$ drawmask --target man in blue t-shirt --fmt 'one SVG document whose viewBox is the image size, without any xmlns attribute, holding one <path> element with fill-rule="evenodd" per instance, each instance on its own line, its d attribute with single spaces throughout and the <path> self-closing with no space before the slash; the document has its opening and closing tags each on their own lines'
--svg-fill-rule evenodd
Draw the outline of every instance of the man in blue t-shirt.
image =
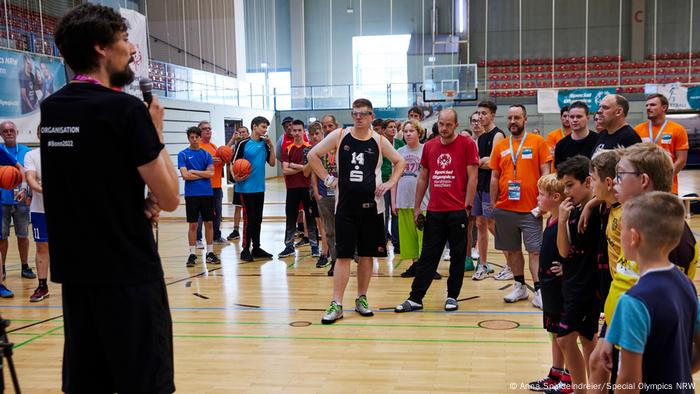
<svg viewBox="0 0 700 394">
<path fill-rule="evenodd" d="M 265 163 L 275 167 L 275 153 L 272 142 L 266 134 L 270 123 L 266 118 L 259 116 L 253 119 L 251 123 L 251 133 L 250 138 L 241 141 L 236 148 L 233 160 L 245 159 L 251 164 L 251 172 L 247 175 L 239 177 L 233 171 L 234 166 L 230 166 L 236 187 L 236 192 L 240 193 L 243 205 L 244 223 L 244 229 L 241 260 L 246 261 L 252 261 L 256 258 L 270 259 L 273 255 L 260 248 L 260 233 L 263 214 L 265 183 Z"/>
<path fill-rule="evenodd" d="M 12 155 L 2 146 L 0 146 L 0 166 L 10 165 L 15 167 L 22 171 L 22 167 Z M 4 265 L 5 261 L 3 257 L 2 263 L 0 266 L 0 298 L 11 298 L 14 296 L 13 292 L 8 289 L 4 284 L 4 280 L 6 275 Z M 4 123 L 0 125 L 4 126 Z"/>
<path fill-rule="evenodd" d="M 1 195 L 3 211 L 2 234 L 0 238 L 0 253 L 2 257 L 3 266 L 6 262 L 11 224 L 14 224 L 14 229 L 17 240 L 19 254 L 22 267 L 21 274 L 23 278 L 33 279 L 37 276 L 28 265 L 28 255 L 29 247 L 28 226 L 30 214 L 29 206 L 30 202 L 26 180 L 22 184 L 13 190 L 2 190 Z M 32 150 L 26 146 L 21 144 L 17 144 L 17 127 L 12 121 L 6 121 L 0 124 L 1 128 L 1 136 L 4 142 L 1 146 L 5 147 L 9 154 L 23 167 L 25 155 Z"/>
<path fill-rule="evenodd" d="M 196 231 L 200 214 L 204 224 L 206 245 L 206 263 L 220 264 L 220 259 L 213 253 L 213 222 L 214 216 L 213 193 L 210 179 L 214 174 L 213 158 L 210 153 L 200 147 L 201 131 L 198 127 L 191 127 L 186 130 L 190 146 L 178 153 L 178 167 L 185 182 L 186 215 L 189 226 L 188 230 L 189 256 L 186 263 L 187 267 L 193 267 L 196 262 Z"/>
</svg>

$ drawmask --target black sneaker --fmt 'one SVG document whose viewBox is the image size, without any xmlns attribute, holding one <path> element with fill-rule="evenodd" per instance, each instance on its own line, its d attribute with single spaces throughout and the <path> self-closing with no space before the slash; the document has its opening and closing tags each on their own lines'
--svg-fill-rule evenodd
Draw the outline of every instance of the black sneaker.
<svg viewBox="0 0 700 394">
<path fill-rule="evenodd" d="M 30 267 L 25 268 L 27 269 L 22 269 L 21 273 L 21 277 L 24 278 L 31 279 L 35 279 L 36 277 L 36 275 Z"/>
<path fill-rule="evenodd" d="M 238 230 L 234 230 L 228 235 L 227 239 L 230 240 L 234 240 L 240 238 L 240 235 Z"/>
<path fill-rule="evenodd" d="M 328 265 L 328 259 L 326 255 L 322 255 L 324 256 L 320 256 L 316 264 L 316 268 L 322 268 Z"/>
<path fill-rule="evenodd" d="M 261 248 L 254 248 L 252 251 L 252 256 L 255 258 L 260 258 L 269 259 L 273 258 L 273 255 L 267 252 Z"/>
<path fill-rule="evenodd" d="M 219 258 L 212 252 L 210 252 L 206 254 L 206 263 L 211 264 L 221 264 L 221 262 Z"/>
<path fill-rule="evenodd" d="M 308 238 L 306 237 L 302 237 L 302 239 L 296 243 L 295 242 L 294 247 L 302 247 L 310 244 L 310 242 Z"/>
<path fill-rule="evenodd" d="M 255 260 L 248 249 L 244 249 L 241 251 L 240 258 L 242 261 L 251 262 Z"/>
<path fill-rule="evenodd" d="M 194 267 L 196 263 L 196 255 L 194 254 L 190 254 L 187 260 L 186 265 L 188 267 Z"/>
<path fill-rule="evenodd" d="M 440 280 L 442 279 L 442 275 L 438 272 L 436 271 L 434 275 L 434 280 Z"/>
<path fill-rule="evenodd" d="M 295 250 L 293 246 L 290 244 L 291 245 L 287 245 L 283 251 L 279 253 L 278 257 L 280 258 L 284 258 L 289 256 L 293 256 L 295 254 Z"/>
<path fill-rule="evenodd" d="M 406 278 L 415 277 L 416 273 L 416 262 L 413 262 L 409 267 L 407 270 L 400 274 L 401 277 Z"/>
</svg>

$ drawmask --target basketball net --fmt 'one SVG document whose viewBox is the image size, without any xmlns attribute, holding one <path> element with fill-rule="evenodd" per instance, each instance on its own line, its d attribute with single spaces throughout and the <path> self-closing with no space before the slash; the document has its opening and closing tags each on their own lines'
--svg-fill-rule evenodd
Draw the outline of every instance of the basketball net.
<svg viewBox="0 0 700 394">
<path fill-rule="evenodd" d="M 450 104 L 451 105 L 453 104 L 455 95 L 456 95 L 456 91 L 451 89 L 447 90 L 445 90 L 445 95 L 444 93 L 445 98 L 445 102 Z"/>
</svg>

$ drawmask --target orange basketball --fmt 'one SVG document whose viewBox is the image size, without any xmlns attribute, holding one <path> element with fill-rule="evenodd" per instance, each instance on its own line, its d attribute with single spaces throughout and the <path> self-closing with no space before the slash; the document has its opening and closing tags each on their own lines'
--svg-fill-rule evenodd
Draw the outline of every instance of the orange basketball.
<svg viewBox="0 0 700 394">
<path fill-rule="evenodd" d="M 231 147 L 226 145 L 221 145 L 216 151 L 216 156 L 220 158 L 224 163 L 230 163 L 233 157 L 233 151 Z"/>
<path fill-rule="evenodd" d="M 233 172 L 237 178 L 241 178 L 249 175 L 252 170 L 251 164 L 248 160 L 244 159 L 237 159 L 233 164 Z"/>
<path fill-rule="evenodd" d="M 0 166 L 0 188 L 8 190 L 11 190 L 15 188 L 20 184 L 22 180 L 22 176 L 20 172 L 16 167 L 10 166 Z"/>
</svg>

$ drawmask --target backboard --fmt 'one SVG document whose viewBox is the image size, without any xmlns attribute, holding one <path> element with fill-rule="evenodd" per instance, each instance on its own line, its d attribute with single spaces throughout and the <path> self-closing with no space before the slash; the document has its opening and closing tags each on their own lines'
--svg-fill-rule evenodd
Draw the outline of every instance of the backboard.
<svg viewBox="0 0 700 394">
<path fill-rule="evenodd" d="M 477 100 L 477 64 L 457 64 L 455 65 L 428 65 L 424 66 L 423 75 L 423 100 L 426 102 L 439 102 L 452 101 L 456 102 L 473 101 Z"/>
</svg>

